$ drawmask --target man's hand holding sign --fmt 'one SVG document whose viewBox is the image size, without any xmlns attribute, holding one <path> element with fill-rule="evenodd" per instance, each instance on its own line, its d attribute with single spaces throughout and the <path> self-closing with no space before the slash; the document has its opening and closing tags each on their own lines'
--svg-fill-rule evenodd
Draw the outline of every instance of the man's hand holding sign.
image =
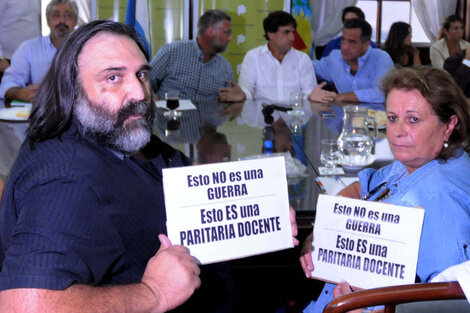
<svg viewBox="0 0 470 313">
<path fill-rule="evenodd" d="M 164 169 L 163 174 L 168 236 L 173 243 L 186 246 L 201 263 L 205 264 L 233 259 L 290 248 L 299 243 L 296 239 L 291 238 L 296 235 L 295 212 L 289 209 L 285 165 L 282 156 L 265 159 L 222 163 L 178 168 Z"/>
</svg>

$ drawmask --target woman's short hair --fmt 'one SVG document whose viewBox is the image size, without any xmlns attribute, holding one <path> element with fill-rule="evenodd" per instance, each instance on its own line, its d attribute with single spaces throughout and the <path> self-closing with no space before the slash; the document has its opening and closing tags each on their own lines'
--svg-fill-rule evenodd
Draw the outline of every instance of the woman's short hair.
<svg viewBox="0 0 470 313">
<path fill-rule="evenodd" d="M 404 68 L 393 70 L 382 80 L 382 85 L 386 100 L 391 90 L 395 89 L 404 90 L 417 90 L 426 100 L 430 105 L 432 109 L 442 123 L 447 124 L 453 115 L 457 116 L 458 121 L 451 135 L 448 140 L 448 147 L 442 149 L 437 158 L 445 160 L 455 155 L 456 150 L 462 148 L 468 152 L 469 148 L 468 141 L 470 137 L 470 114 L 469 105 L 462 91 L 452 78 L 447 72 L 427 66 L 419 66 L 421 67 Z"/>
</svg>

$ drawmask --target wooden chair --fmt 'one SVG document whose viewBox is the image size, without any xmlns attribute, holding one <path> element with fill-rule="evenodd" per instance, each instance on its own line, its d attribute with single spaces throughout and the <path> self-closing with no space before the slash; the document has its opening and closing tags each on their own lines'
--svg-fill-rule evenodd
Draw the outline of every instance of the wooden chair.
<svg viewBox="0 0 470 313">
<path fill-rule="evenodd" d="M 400 304 L 423 301 L 447 300 L 456 299 L 465 299 L 465 296 L 458 282 L 444 282 L 442 283 L 422 283 L 407 285 L 378 288 L 363 290 L 359 291 L 336 298 L 328 304 L 323 313 L 340 313 L 349 311 L 355 309 L 383 305 L 385 306 L 384 313 L 395 313 L 396 306 Z M 462 312 L 470 312 L 470 306 L 466 300 L 457 305 L 466 307 Z M 428 310 L 414 308 L 411 312 L 428 312 Z M 439 310 L 441 312 L 456 312 L 447 308 Z"/>
</svg>

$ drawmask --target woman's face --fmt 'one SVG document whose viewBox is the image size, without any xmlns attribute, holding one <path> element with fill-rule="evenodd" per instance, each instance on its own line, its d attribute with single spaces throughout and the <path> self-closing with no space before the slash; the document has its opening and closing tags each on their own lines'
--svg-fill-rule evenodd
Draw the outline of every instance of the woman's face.
<svg viewBox="0 0 470 313">
<path fill-rule="evenodd" d="M 387 135 L 391 149 L 396 159 L 402 162 L 407 168 L 410 173 L 437 157 L 443 147 L 444 142 L 449 138 L 457 121 L 457 117 L 453 116 L 448 124 L 441 123 L 428 102 L 417 90 L 410 90 L 392 89 L 389 93 L 386 102 L 387 126 Z"/>
<path fill-rule="evenodd" d="M 444 29 L 444 33 L 446 34 L 446 39 L 450 41 L 458 41 L 462 40 L 464 32 L 464 28 L 463 24 L 457 21 L 452 23 L 451 24 L 448 30 Z"/>
<path fill-rule="evenodd" d="M 410 27 L 408 34 L 405 38 L 404 41 L 404 45 L 409 46 L 411 46 L 412 32 Z"/>
</svg>

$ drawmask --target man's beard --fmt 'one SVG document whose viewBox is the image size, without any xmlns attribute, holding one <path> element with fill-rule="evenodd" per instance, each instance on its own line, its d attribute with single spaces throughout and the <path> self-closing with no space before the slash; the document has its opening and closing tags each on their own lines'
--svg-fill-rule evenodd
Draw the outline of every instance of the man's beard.
<svg viewBox="0 0 470 313">
<path fill-rule="evenodd" d="M 75 114 L 82 127 L 83 133 L 99 145 L 104 146 L 127 153 L 134 153 L 147 144 L 150 140 L 153 124 L 155 112 L 154 106 L 148 101 L 129 101 L 116 113 L 109 112 L 106 108 L 109 107 L 106 103 L 94 103 L 88 99 L 84 92 L 80 92 L 80 96 L 75 106 Z M 141 115 L 141 118 L 129 120 L 132 115 Z"/>
<path fill-rule="evenodd" d="M 216 37 L 217 38 L 213 38 L 211 42 L 211 46 L 214 52 L 216 53 L 220 53 L 225 51 L 227 47 L 228 43 L 223 43 L 220 39 Z"/>
</svg>

